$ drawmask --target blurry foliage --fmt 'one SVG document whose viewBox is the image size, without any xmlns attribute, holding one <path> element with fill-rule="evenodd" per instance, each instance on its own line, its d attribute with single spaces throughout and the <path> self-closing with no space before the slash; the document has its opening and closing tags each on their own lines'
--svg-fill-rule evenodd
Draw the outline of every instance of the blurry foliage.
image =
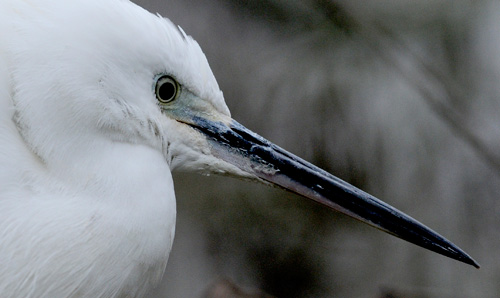
<svg viewBox="0 0 500 298">
<path fill-rule="evenodd" d="M 278 25 L 286 28 L 289 33 L 298 33 L 293 30 L 300 29 L 306 31 L 311 31 L 316 30 L 324 25 L 324 22 L 331 22 L 329 30 L 349 32 L 356 27 L 352 18 L 343 10 L 342 6 L 333 1 L 325 0 L 308 0 L 304 1 L 300 0 L 287 1 L 267 0 L 243 1 L 245 0 L 224 0 L 235 8 L 241 10 L 244 15 L 252 16 L 268 23 Z"/>
</svg>

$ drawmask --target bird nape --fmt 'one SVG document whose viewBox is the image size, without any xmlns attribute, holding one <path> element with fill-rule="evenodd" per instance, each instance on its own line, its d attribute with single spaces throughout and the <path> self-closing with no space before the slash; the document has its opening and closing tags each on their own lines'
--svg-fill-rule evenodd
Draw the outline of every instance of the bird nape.
<svg viewBox="0 0 500 298">
<path fill-rule="evenodd" d="M 3 297 L 89 297 L 142 296 L 161 279 L 173 241 L 176 212 L 175 199 L 171 171 L 177 169 L 232 176 L 276 185 L 348 215 L 386 232 L 435 252 L 477 267 L 477 263 L 458 247 L 422 224 L 385 203 L 269 142 L 232 119 L 221 92 L 203 53 L 196 42 L 168 20 L 152 14 L 126 0 L 5 0 L 0 2 L 0 237 L 0 291 Z"/>
</svg>

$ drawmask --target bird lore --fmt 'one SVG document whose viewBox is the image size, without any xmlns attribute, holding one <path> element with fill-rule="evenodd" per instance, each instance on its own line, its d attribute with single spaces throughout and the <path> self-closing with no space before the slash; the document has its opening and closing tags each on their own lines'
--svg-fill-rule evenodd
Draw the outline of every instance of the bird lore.
<svg viewBox="0 0 500 298">
<path fill-rule="evenodd" d="M 175 199 L 171 170 L 179 169 L 222 174 L 274 184 L 332 208 L 417 245 L 477 267 L 477 263 L 459 248 L 420 223 L 383 202 L 269 142 L 231 119 L 221 91 L 198 44 L 169 21 L 148 12 L 130 2 L 121 0 L 2 0 L 0 4 L 0 218 L 0 292 L 2 297 L 142 297 L 161 280 L 173 241 L 176 212 Z"/>
</svg>

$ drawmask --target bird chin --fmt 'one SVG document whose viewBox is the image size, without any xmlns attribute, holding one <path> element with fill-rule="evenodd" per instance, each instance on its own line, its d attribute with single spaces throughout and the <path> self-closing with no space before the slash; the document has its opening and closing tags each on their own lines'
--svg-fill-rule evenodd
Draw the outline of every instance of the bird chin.
<svg viewBox="0 0 500 298">
<path fill-rule="evenodd" d="M 181 172 L 194 172 L 205 176 L 216 175 L 226 176 L 245 180 L 258 181 L 269 184 L 252 173 L 250 165 L 245 165 L 245 162 L 235 153 L 227 150 L 215 142 L 207 142 L 203 149 L 193 150 L 192 147 L 179 148 L 183 154 L 175 155 L 171 160 L 170 167 L 172 171 Z"/>
</svg>

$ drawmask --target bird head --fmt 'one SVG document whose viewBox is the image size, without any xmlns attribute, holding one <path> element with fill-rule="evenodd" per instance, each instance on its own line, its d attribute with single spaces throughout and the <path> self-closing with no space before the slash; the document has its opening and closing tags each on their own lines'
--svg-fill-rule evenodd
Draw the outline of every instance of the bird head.
<svg viewBox="0 0 500 298">
<path fill-rule="evenodd" d="M 12 71 L 12 91 L 16 110 L 15 119 L 24 138 L 35 154 L 48 164 L 58 164 L 61 156 L 101 150 L 102 141 L 125 143 L 135 146 L 146 146 L 161 153 L 172 170 L 177 169 L 234 176 L 279 186 L 346 214 L 384 231 L 431 250 L 476 266 L 475 261 L 453 244 L 412 218 L 368 194 L 271 143 L 232 119 L 216 80 L 200 47 L 193 39 L 168 20 L 152 14 L 127 1 L 104 0 L 98 1 L 75 1 L 47 0 L 42 3 L 20 1 L 18 11 L 23 12 L 22 5 L 39 5 L 36 10 L 30 9 L 6 36 L 0 38 L 0 42 L 8 43 L 12 57 L 8 66 Z"/>
</svg>

